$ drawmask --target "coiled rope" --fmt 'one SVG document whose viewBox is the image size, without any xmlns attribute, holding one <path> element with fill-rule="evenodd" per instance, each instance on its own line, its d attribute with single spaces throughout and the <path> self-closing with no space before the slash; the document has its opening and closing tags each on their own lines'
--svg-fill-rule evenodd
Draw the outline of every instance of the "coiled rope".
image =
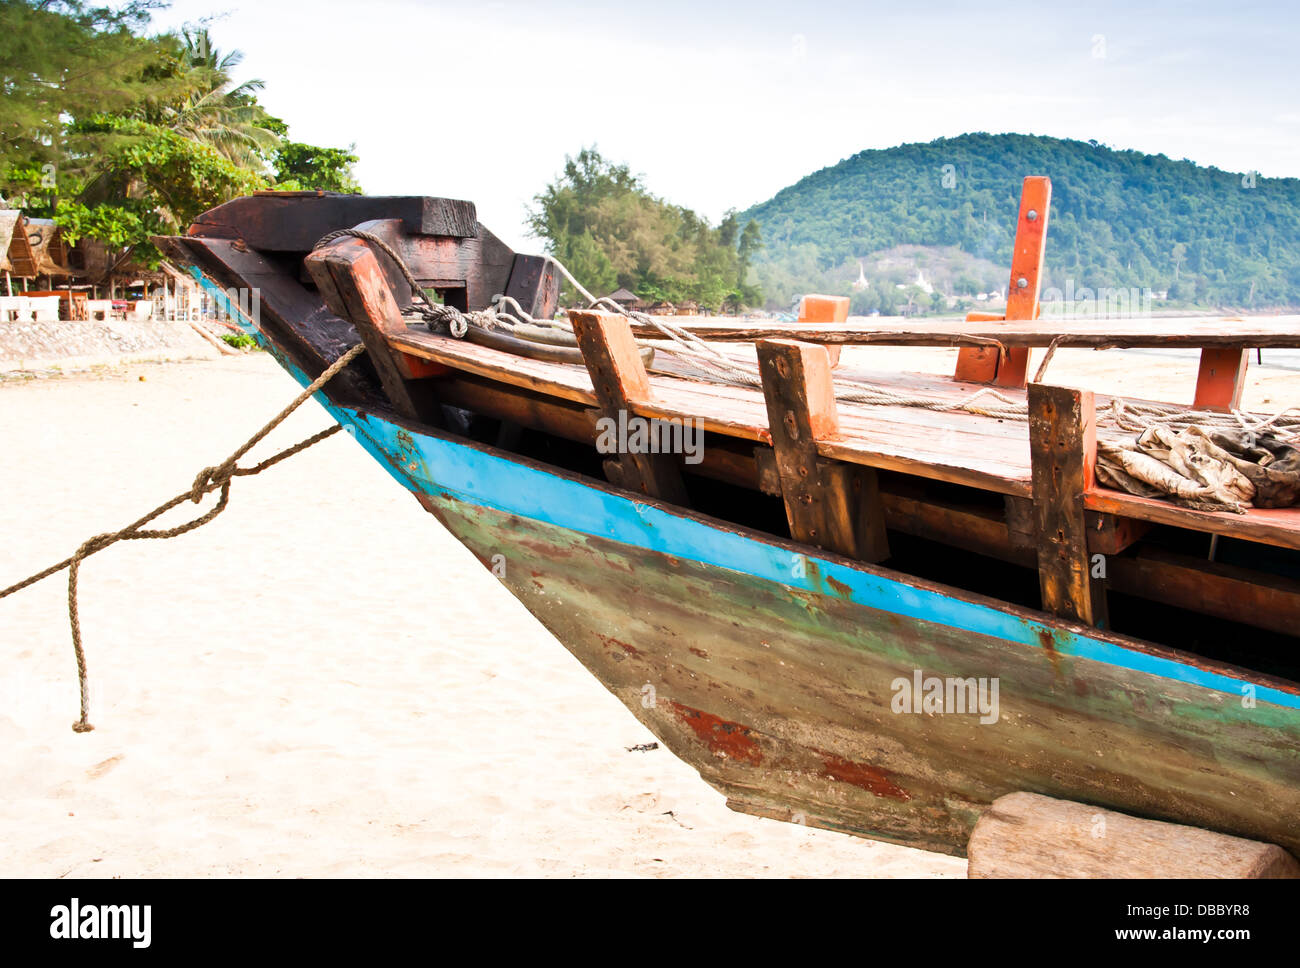
<svg viewBox="0 0 1300 968">
<path fill-rule="evenodd" d="M 337 423 L 250 467 L 236 466 L 239 460 L 354 359 L 364 352 L 364 345 L 359 343 L 342 355 L 288 405 L 221 463 L 200 470 L 189 490 L 177 495 L 120 530 L 94 536 L 81 544 L 71 556 L 0 591 L 0 600 L 22 590 L 66 568 L 69 572 L 67 604 L 80 693 L 80 716 L 71 728 L 80 734 L 94 729 L 89 720 L 88 678 L 78 610 L 78 581 L 81 561 L 121 540 L 168 539 L 193 531 L 217 517 L 228 506 L 231 483 L 235 477 L 253 476 L 337 433 L 343 427 Z M 215 491 L 220 491 L 217 503 L 204 514 L 180 525 L 164 529 L 145 529 L 146 525 L 187 501 L 198 504 L 205 495 Z"/>
</svg>

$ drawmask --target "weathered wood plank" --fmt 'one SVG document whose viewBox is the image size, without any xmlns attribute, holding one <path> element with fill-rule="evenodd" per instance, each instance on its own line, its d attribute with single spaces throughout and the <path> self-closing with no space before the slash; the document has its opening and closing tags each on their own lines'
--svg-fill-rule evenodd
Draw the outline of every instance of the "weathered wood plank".
<svg viewBox="0 0 1300 968">
<path fill-rule="evenodd" d="M 311 290 L 261 254 L 230 240 L 211 238 L 156 238 L 152 241 L 177 265 L 195 265 L 216 284 L 228 290 L 254 289 L 258 295 L 259 325 L 271 336 L 276 352 L 284 354 L 300 369 L 313 379 L 358 341 L 354 326 L 330 310 L 319 293 Z M 363 356 L 335 377 L 331 384 L 331 395 L 340 402 L 380 404 L 381 388 L 370 372 L 373 368 Z"/>
<path fill-rule="evenodd" d="M 881 562 L 890 557 L 883 502 L 875 469 L 818 457 L 818 467 L 824 486 L 824 509 L 827 540 L 826 548 L 856 559 L 869 562 Z"/>
<path fill-rule="evenodd" d="M 818 462 L 817 439 L 839 434 L 838 416 L 828 354 L 824 348 L 795 341 L 760 341 L 757 350 L 770 430 L 791 534 L 795 541 L 826 547 L 829 540 L 824 506 L 825 490 Z"/>
<path fill-rule="evenodd" d="M 1300 878 L 1300 862 L 1276 845 L 1217 833 L 1192 826 L 1142 819 L 1090 805 L 1018 791 L 998 798 L 985 810 L 973 829 L 968 846 L 969 878 Z"/>
<path fill-rule="evenodd" d="M 819 457 L 818 440 L 840 433 L 829 357 L 824 348 L 792 341 L 763 341 L 757 347 L 771 436 L 791 533 L 796 540 L 865 560 L 879 561 L 888 556 L 888 547 L 875 472 L 868 468 L 854 467 Z"/>
<path fill-rule="evenodd" d="M 538 619 L 679 756 L 725 793 L 738 808 L 869 836 L 961 853 L 979 813 L 997 797 L 1020 789 L 1042 789 L 1133 813 L 1216 827 L 1300 849 L 1295 827 L 1275 807 L 1292 796 L 1300 769 L 1294 750 L 1300 726 L 1292 709 L 1249 710 L 1202 686 L 1050 650 L 1058 625 L 1035 614 L 1007 607 L 1032 633 L 1028 642 L 1014 642 L 864 604 L 839 584 L 845 574 L 810 570 L 814 591 L 750 579 L 749 575 L 435 495 L 426 505 L 486 563 L 504 547 L 511 557 L 504 580 Z M 899 715 L 890 708 L 890 683 L 919 669 L 939 677 L 999 677 L 1000 718 L 988 725 L 974 715 Z M 872 582 L 905 581 L 905 599 L 934 586 L 886 573 Z M 1144 646 L 1096 631 L 1091 638 L 1140 651 Z M 1169 716 L 1169 707 L 1199 711 L 1197 715 Z M 765 540 L 783 548 L 798 562 L 797 547 Z M 1161 702 L 1135 703 L 1134 696 L 1155 696 Z M 714 521 L 719 533 L 732 535 L 731 526 Z M 943 588 L 946 602 L 964 596 Z"/>
<path fill-rule="evenodd" d="M 1094 397 L 1091 392 L 1032 383 L 1028 389 L 1030 443 L 1040 585 L 1044 610 L 1091 625 L 1106 626 L 1105 586 L 1092 579 L 1083 496 L 1093 482 L 1096 450 Z"/>
<path fill-rule="evenodd" d="M 1165 501 L 1142 497 L 1111 489 L 1096 487 L 1085 494 L 1085 506 L 1091 510 L 1161 524 L 1288 548 L 1300 550 L 1300 508 L 1253 509 L 1244 514 L 1193 510 Z"/>
<path fill-rule="evenodd" d="M 1296 636 L 1300 628 L 1300 582 L 1284 577 L 1173 553 L 1157 548 L 1144 548 L 1135 555 L 1114 557 L 1107 562 L 1107 583 L 1112 590 L 1290 636 Z"/>
<path fill-rule="evenodd" d="M 968 346 L 971 339 L 997 341 L 1009 347 L 1047 347 L 1059 338 L 1058 347 L 1111 348 L 1294 347 L 1300 346 L 1300 315 L 1269 317 L 1123 319 L 1095 321 L 1076 319 L 985 321 L 890 319 L 871 324 L 856 323 L 837 328 L 715 319 L 686 322 L 683 327 L 703 339 L 718 342 L 752 342 L 763 339 L 794 339 L 821 344 L 940 346 Z M 653 338 L 659 333 L 649 325 L 633 323 L 635 336 Z"/>
<path fill-rule="evenodd" d="M 401 416 L 439 427 L 444 425 L 439 405 L 429 380 L 410 379 L 411 373 L 402 366 L 401 356 L 389 345 L 389 338 L 404 333 L 407 328 L 384 271 L 368 244 L 356 238 L 341 238 L 311 253 L 305 261 L 308 270 L 332 310 L 352 322 L 367 349 L 367 354 L 394 409 Z"/>
<path fill-rule="evenodd" d="M 569 314 L 597 399 L 604 415 L 620 427 L 625 427 L 629 418 L 635 416 L 637 403 L 647 403 L 652 396 L 648 377 L 626 317 L 608 312 L 574 310 Z M 688 498 L 676 455 L 668 453 L 643 453 L 621 445 L 618 454 L 621 470 L 617 484 L 678 505 L 688 506 Z"/>
<path fill-rule="evenodd" d="M 379 219 L 399 219 L 407 233 L 418 235 L 465 239 L 477 236 L 476 208 L 472 202 L 423 196 L 375 196 L 314 193 L 260 193 L 231 200 L 198 216 L 186 232 L 191 236 L 239 239 L 251 248 L 272 252 L 307 252 L 323 236 L 338 229 L 354 227 L 363 222 Z"/>
<path fill-rule="evenodd" d="M 539 256 L 516 254 L 504 294 L 516 300 L 528 314 L 538 319 L 550 319 L 555 315 L 559 296 L 559 280 L 553 264 L 549 259 Z"/>
</svg>

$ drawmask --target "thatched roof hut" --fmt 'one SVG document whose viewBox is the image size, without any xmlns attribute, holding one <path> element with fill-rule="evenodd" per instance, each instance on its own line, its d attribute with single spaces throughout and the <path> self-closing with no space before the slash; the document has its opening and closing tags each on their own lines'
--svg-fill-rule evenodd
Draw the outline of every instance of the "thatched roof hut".
<svg viewBox="0 0 1300 968">
<path fill-rule="evenodd" d="M 67 263 L 67 247 L 63 241 L 61 231 L 53 220 L 25 218 L 23 222 L 35 261 L 36 274 L 50 276 L 69 276 L 73 274 Z"/>
<path fill-rule="evenodd" d="M 632 309 L 634 310 L 643 308 L 643 302 L 636 294 L 625 288 L 620 288 L 607 297 L 626 309 Z"/>
<path fill-rule="evenodd" d="M 9 258 L 10 243 L 13 238 L 15 229 L 21 219 L 21 212 L 17 210 L 0 210 L 0 271 L 12 272 L 13 268 Z"/>
<path fill-rule="evenodd" d="M 67 263 L 67 248 L 62 239 L 61 232 L 52 220 L 28 218 L 20 215 L 13 223 L 7 251 L 8 270 L 15 276 L 34 279 L 40 276 L 55 277 L 67 277 L 73 274 Z"/>
</svg>

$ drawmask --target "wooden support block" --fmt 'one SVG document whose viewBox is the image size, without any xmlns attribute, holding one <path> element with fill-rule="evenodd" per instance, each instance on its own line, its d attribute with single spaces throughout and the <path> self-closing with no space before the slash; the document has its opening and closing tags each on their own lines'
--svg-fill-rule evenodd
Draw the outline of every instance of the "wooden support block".
<svg viewBox="0 0 1300 968">
<path fill-rule="evenodd" d="M 394 409 L 401 416 L 438 427 L 444 425 L 438 400 L 427 380 L 416 379 L 417 373 L 387 342 L 390 337 L 404 333 L 407 329 L 389 284 L 387 274 L 368 245 L 360 239 L 345 237 L 311 253 L 305 261 L 308 270 L 333 312 L 352 323 L 367 349 L 367 354 Z"/>
<path fill-rule="evenodd" d="M 1118 555 L 1144 536 L 1152 525 L 1148 522 L 1106 513 L 1088 511 L 1085 515 L 1088 528 L 1088 547 L 1093 554 Z"/>
<path fill-rule="evenodd" d="M 1201 350 L 1200 362 L 1193 406 L 1201 409 L 1226 410 L 1239 408 L 1241 396 L 1244 389 L 1249 356 L 1247 349 L 1228 347 L 1206 347 Z"/>
<path fill-rule="evenodd" d="M 877 561 L 889 556 L 875 470 L 821 459 L 816 445 L 819 438 L 838 435 L 839 427 L 829 356 L 824 347 L 792 340 L 759 341 L 757 349 L 778 473 L 792 537 L 799 541 L 862 560 Z"/>
<path fill-rule="evenodd" d="M 1032 176 L 1024 178 L 1004 318 L 1010 320 L 1037 320 L 1052 182 L 1046 176 Z M 1022 388 L 1026 383 L 1029 352 L 1028 347 L 1011 347 L 1002 360 L 996 348 L 962 347 L 954 379 Z M 978 321 L 988 315 L 971 313 L 967 321 Z"/>
<path fill-rule="evenodd" d="M 883 505 L 876 470 L 872 468 L 819 458 L 818 465 L 825 490 L 826 548 L 862 561 L 881 562 L 890 556 Z"/>
<path fill-rule="evenodd" d="M 637 402 L 649 402 L 651 398 L 649 379 L 626 316 L 616 313 L 574 310 L 569 314 L 602 414 L 625 428 Z M 674 504 L 690 506 L 677 455 L 666 453 L 635 453 L 621 446 L 619 455 L 620 473 L 616 484 Z"/>
<path fill-rule="evenodd" d="M 969 878 L 1185 878 L 1300 878 L 1300 862 L 1279 846 L 1184 825 L 1143 819 L 1089 805 L 1019 791 L 996 799 L 982 814 L 974 828 L 967 847 Z"/>
<path fill-rule="evenodd" d="M 850 305 L 849 297 L 814 295 L 805 295 L 801 301 L 798 322 L 803 323 L 847 323 Z M 842 347 L 838 345 L 827 345 L 831 368 L 838 365 Z"/>
<path fill-rule="evenodd" d="M 516 254 L 504 295 L 518 301 L 525 312 L 537 319 L 549 319 L 556 313 L 560 286 L 554 263 L 549 259 L 539 256 Z"/>
<path fill-rule="evenodd" d="M 1300 581 L 1294 579 L 1149 547 L 1130 556 L 1116 557 L 1108 562 L 1108 586 L 1113 590 L 1160 602 L 1193 612 L 1210 615 L 1294 637 L 1300 618 Z"/>
<path fill-rule="evenodd" d="M 260 193 L 239 197 L 197 216 L 186 232 L 190 236 L 242 239 L 249 248 L 267 252 L 307 252 L 328 232 L 376 219 L 400 219 L 406 233 L 455 239 L 472 238 L 478 234 L 476 207 L 472 202 L 440 198 L 413 196 L 402 197 L 334 194 L 319 192 L 287 193 Z"/>
<path fill-rule="evenodd" d="M 1096 454 L 1094 398 L 1092 392 L 1031 383 L 1028 389 L 1030 443 L 1038 561 L 1043 610 L 1099 628 L 1107 624 L 1104 584 L 1092 578 L 1084 493 L 1093 485 Z"/>
<path fill-rule="evenodd" d="M 1033 500 L 1011 495 L 1004 495 L 1004 518 L 1009 539 L 1014 549 L 1037 551 L 1037 530 Z"/>
</svg>

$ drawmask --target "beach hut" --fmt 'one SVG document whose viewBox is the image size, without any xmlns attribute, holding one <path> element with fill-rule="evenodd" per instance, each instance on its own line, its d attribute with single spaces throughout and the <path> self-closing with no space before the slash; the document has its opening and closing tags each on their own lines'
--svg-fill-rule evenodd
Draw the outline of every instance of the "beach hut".
<svg viewBox="0 0 1300 968">
<path fill-rule="evenodd" d="M 9 251 L 14 232 L 21 218 L 21 212 L 17 210 L 0 210 L 0 268 L 5 273 L 6 296 L 13 296 L 12 279 L 13 268 L 9 258 Z"/>
<path fill-rule="evenodd" d="M 27 279 L 36 277 L 36 259 L 21 212 L 8 213 L 16 215 L 8 232 L 8 245 L 6 256 L 8 266 L 6 271 L 19 278 Z"/>
<path fill-rule="evenodd" d="M 625 288 L 620 288 L 606 296 L 617 303 L 625 309 L 630 310 L 642 310 L 644 307 L 644 303 L 636 294 Z"/>
<path fill-rule="evenodd" d="M 672 303 L 665 300 L 661 300 L 651 305 L 647 311 L 651 314 L 663 316 L 673 315 L 677 312 L 676 307 Z"/>
<path fill-rule="evenodd" d="M 52 281 L 54 277 L 68 277 L 73 274 L 68 265 L 67 256 L 67 247 L 63 241 L 61 231 L 52 219 L 23 218 L 23 222 L 27 237 L 35 262 L 35 276 L 45 276 Z"/>
</svg>

